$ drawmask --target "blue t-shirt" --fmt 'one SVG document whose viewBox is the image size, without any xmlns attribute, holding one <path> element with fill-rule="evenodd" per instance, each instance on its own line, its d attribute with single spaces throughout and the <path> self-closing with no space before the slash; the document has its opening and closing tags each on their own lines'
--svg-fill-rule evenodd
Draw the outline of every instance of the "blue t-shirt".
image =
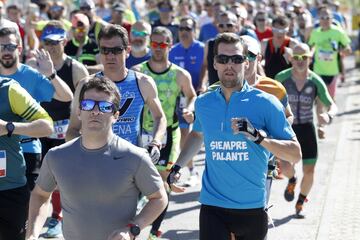
<svg viewBox="0 0 360 240">
<path fill-rule="evenodd" d="M 215 38 L 218 33 L 218 30 L 215 25 L 211 22 L 211 23 L 206 24 L 201 27 L 199 37 L 198 41 L 205 42 L 210 39 Z"/>
<path fill-rule="evenodd" d="M 203 204 L 225 208 L 242 209 L 261 208 L 266 206 L 266 187 L 267 166 L 270 152 L 263 147 L 247 139 L 244 135 L 240 134 L 234 135 L 231 126 L 231 119 L 235 117 L 245 117 L 252 123 L 255 128 L 264 130 L 268 135 L 276 139 L 280 139 L 289 140 L 296 136 L 285 116 L 282 104 L 273 96 L 255 88 L 251 87 L 245 82 L 241 91 L 235 92 L 231 96 L 230 100 L 227 104 L 221 92 L 221 88 L 211 91 L 199 96 L 195 103 L 195 113 L 196 117 L 193 129 L 195 131 L 203 133 L 206 153 L 205 164 L 205 169 L 202 180 L 202 187 L 200 195 L 200 202 Z"/>
<path fill-rule="evenodd" d="M 144 62 L 150 59 L 151 57 L 151 51 L 149 50 L 147 54 L 145 56 L 138 58 L 135 57 L 130 53 L 128 58 L 126 60 L 126 68 L 130 69 L 131 68 L 134 66 Z"/>
<path fill-rule="evenodd" d="M 50 102 L 54 95 L 55 90 L 52 84 L 47 77 L 46 77 L 33 68 L 24 64 L 20 64 L 20 66 L 17 71 L 13 74 L 9 75 L 0 75 L 2 77 L 7 77 L 11 78 L 15 80 L 38 102 Z M 41 144 L 39 140 L 35 140 L 33 141 L 20 144 L 24 153 L 41 153 Z M 24 136 L 21 138 L 30 138 L 25 136 Z"/>
<path fill-rule="evenodd" d="M 201 68 L 203 62 L 204 54 L 204 43 L 199 41 L 195 40 L 189 48 L 185 49 L 181 43 L 176 43 L 170 51 L 169 56 L 169 60 L 173 63 L 185 69 L 190 73 L 192 80 L 193 89 L 197 89 L 199 81 Z"/>
</svg>

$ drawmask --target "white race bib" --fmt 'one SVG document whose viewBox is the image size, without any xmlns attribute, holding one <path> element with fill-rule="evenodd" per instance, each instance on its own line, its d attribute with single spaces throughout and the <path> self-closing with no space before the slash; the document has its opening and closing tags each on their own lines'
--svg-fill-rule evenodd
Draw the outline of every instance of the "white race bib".
<svg viewBox="0 0 360 240">
<path fill-rule="evenodd" d="M 329 51 L 319 50 L 318 55 L 319 60 L 324 61 L 333 61 L 334 59 L 334 53 L 333 51 Z"/>
<path fill-rule="evenodd" d="M 146 147 L 152 142 L 153 138 L 153 133 L 151 132 L 149 132 L 143 129 L 142 136 L 142 141 L 143 147 Z M 166 145 L 167 138 L 167 134 L 166 132 L 161 140 L 161 143 L 163 147 Z"/>
<path fill-rule="evenodd" d="M 56 139 L 65 139 L 65 135 L 69 125 L 69 121 L 67 118 L 66 120 L 62 120 L 56 121 L 54 123 L 54 132 L 47 138 Z"/>
<path fill-rule="evenodd" d="M 0 150 L 0 178 L 5 177 L 6 177 L 6 151 L 4 150 Z"/>
</svg>

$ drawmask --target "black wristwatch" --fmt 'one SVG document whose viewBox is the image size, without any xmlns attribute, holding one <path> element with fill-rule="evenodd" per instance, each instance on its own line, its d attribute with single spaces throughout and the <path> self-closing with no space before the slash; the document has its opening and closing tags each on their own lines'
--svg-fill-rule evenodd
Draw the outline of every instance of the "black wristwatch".
<svg viewBox="0 0 360 240">
<path fill-rule="evenodd" d="M 135 224 L 129 224 L 127 225 L 130 229 L 130 233 L 134 236 L 134 238 L 140 234 L 141 230 L 139 226 Z"/>
<path fill-rule="evenodd" d="M 56 75 L 56 71 L 54 71 L 51 75 L 47 77 L 51 82 L 54 78 L 55 80 Z"/>
<path fill-rule="evenodd" d="M 263 140 L 263 139 L 267 137 L 267 136 L 266 132 L 260 129 L 259 131 L 258 129 L 258 134 L 257 138 L 258 137 L 256 141 L 255 142 L 256 144 L 260 144 Z"/>
<path fill-rule="evenodd" d="M 10 137 L 11 137 L 14 130 L 15 130 L 15 126 L 12 122 L 8 122 L 5 127 L 6 127 L 7 132 L 8 130 L 7 136 Z"/>
</svg>

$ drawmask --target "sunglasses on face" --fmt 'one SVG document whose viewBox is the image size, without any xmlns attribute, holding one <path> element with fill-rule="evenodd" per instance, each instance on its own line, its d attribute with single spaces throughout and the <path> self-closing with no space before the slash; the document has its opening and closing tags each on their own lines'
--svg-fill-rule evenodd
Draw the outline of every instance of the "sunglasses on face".
<svg viewBox="0 0 360 240">
<path fill-rule="evenodd" d="M 100 47 L 100 53 L 106 55 L 107 55 L 111 53 L 115 55 L 120 54 L 124 51 L 125 48 L 123 47 L 111 47 L 113 48 L 105 47 Z"/>
<path fill-rule="evenodd" d="M 100 112 L 105 113 L 111 113 L 115 111 L 115 107 L 113 103 L 106 101 L 97 101 L 90 99 L 85 99 L 81 101 L 80 105 L 80 109 L 84 111 L 91 111 L 96 107 L 94 106 L 98 106 Z"/>
<path fill-rule="evenodd" d="M 52 6 L 51 8 L 50 6 L 50 11 L 62 11 L 63 9 L 63 7 L 59 6 Z"/>
<path fill-rule="evenodd" d="M 58 45 L 61 41 L 58 41 L 47 39 L 43 41 L 44 43 L 44 45 L 49 46 L 54 46 Z"/>
<path fill-rule="evenodd" d="M 220 64 L 227 64 L 231 60 L 232 63 L 237 64 L 242 64 L 246 59 L 246 57 L 241 55 L 234 55 L 230 56 L 221 54 L 215 56 L 215 61 Z"/>
<path fill-rule="evenodd" d="M 180 26 L 179 29 L 179 31 L 192 31 L 192 28 L 187 26 Z"/>
<path fill-rule="evenodd" d="M 156 48 L 161 47 L 159 48 L 164 49 L 168 47 L 169 45 L 168 43 L 164 42 L 159 43 L 159 42 L 152 41 L 151 40 L 150 45 L 152 48 Z"/>
<path fill-rule="evenodd" d="M 332 18 L 329 16 L 322 16 L 321 15 L 320 20 L 329 20 Z"/>
<path fill-rule="evenodd" d="M 306 60 L 310 58 L 310 56 L 306 54 L 302 55 L 293 55 L 293 59 L 297 61 L 302 61 Z"/>
<path fill-rule="evenodd" d="M 159 7 L 159 12 L 171 12 L 172 10 L 172 8 L 168 7 L 161 7 L 160 9 Z"/>
<path fill-rule="evenodd" d="M 257 55 L 250 52 L 248 52 L 247 59 L 251 62 L 255 61 L 257 57 Z"/>
<path fill-rule="evenodd" d="M 75 27 L 77 28 L 72 28 L 73 31 L 77 33 L 85 33 L 86 32 L 86 28 L 84 27 Z"/>
<path fill-rule="evenodd" d="M 221 28 L 230 28 L 234 27 L 234 24 L 230 23 L 226 23 L 228 24 L 218 24 L 218 27 Z"/>
<path fill-rule="evenodd" d="M 143 31 L 131 30 L 131 34 L 135 37 L 147 37 L 145 36 L 150 35 L 145 31 Z"/>
<path fill-rule="evenodd" d="M 259 18 L 257 19 L 256 20 L 256 21 L 261 22 L 265 22 L 265 19 L 263 18 Z"/>
<path fill-rule="evenodd" d="M 7 51 L 12 52 L 16 50 L 18 46 L 19 45 L 15 44 L 9 43 L 11 44 L 1 44 L 0 46 L 0 50 L 3 51 Z"/>
<path fill-rule="evenodd" d="M 288 32 L 288 28 L 283 29 L 279 28 L 277 28 L 273 27 L 272 30 L 273 34 L 274 33 L 284 34 Z"/>
<path fill-rule="evenodd" d="M 80 11 L 90 11 L 91 9 L 91 7 L 87 6 L 82 6 L 84 7 L 80 7 Z"/>
</svg>

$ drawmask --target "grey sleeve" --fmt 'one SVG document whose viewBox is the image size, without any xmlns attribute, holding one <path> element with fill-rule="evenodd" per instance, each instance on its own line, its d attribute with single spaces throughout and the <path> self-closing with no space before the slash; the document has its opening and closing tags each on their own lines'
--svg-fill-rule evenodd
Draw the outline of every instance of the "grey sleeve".
<svg viewBox="0 0 360 240">
<path fill-rule="evenodd" d="M 135 183 L 138 188 L 143 195 L 147 196 L 159 190 L 163 184 L 163 183 L 162 179 L 155 166 L 151 161 L 151 160 L 148 154 L 143 154 L 140 156 L 141 160 L 138 168 L 135 174 Z"/>
<path fill-rule="evenodd" d="M 47 192 L 51 192 L 55 190 L 57 183 L 56 185 L 56 181 L 51 169 L 50 164 L 51 159 L 52 155 L 53 155 L 51 149 L 45 156 L 43 160 L 39 175 L 36 181 L 36 184 L 43 190 Z"/>
</svg>

